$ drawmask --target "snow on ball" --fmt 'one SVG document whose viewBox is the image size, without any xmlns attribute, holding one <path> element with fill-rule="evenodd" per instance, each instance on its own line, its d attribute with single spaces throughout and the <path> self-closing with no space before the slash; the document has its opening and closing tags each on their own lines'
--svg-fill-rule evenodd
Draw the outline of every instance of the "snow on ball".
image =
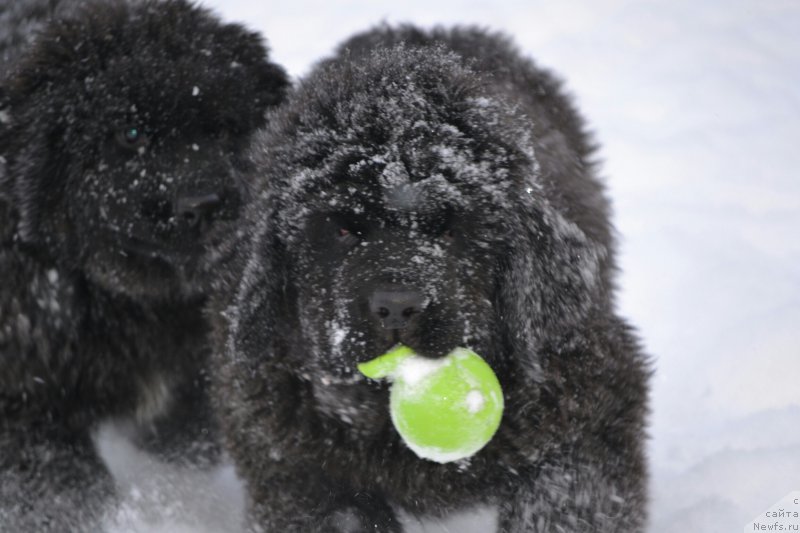
<svg viewBox="0 0 800 533">
<path fill-rule="evenodd" d="M 358 369 L 367 377 L 377 379 L 387 377 L 393 381 L 390 396 L 390 411 L 393 424 L 404 441 L 419 457 L 441 463 L 455 461 L 474 455 L 490 441 L 499 426 L 503 409 L 502 389 L 493 371 L 481 357 L 468 349 L 458 348 L 439 360 L 417 356 L 410 348 L 400 345 L 386 354 L 371 361 L 359 364 Z"/>
</svg>

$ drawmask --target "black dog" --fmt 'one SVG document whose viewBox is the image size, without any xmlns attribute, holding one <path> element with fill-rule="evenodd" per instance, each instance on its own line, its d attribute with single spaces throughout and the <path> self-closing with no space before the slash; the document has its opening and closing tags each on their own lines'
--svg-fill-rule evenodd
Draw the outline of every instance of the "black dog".
<svg viewBox="0 0 800 533">
<path fill-rule="evenodd" d="M 643 452 L 648 366 L 628 325 L 613 312 L 613 246 L 608 204 L 591 162 L 592 148 L 580 120 L 554 78 L 519 55 L 507 38 L 472 29 L 423 31 L 404 27 L 378 29 L 347 41 L 336 58 L 321 64 L 302 84 L 255 143 L 256 174 L 266 182 L 260 199 L 246 210 L 254 235 L 241 284 L 229 310 L 228 341 L 216 377 L 230 451 L 250 490 L 250 522 L 266 531 L 402 531 L 398 509 L 415 516 L 442 516 L 479 506 L 495 507 L 501 532 L 556 531 L 631 532 L 644 528 L 646 479 Z M 504 389 L 506 407 L 498 433 L 486 447 L 467 460 L 442 465 L 419 458 L 401 442 L 389 419 L 387 387 L 358 376 L 356 364 L 380 355 L 399 342 L 428 357 L 437 359 L 459 345 L 471 347 L 491 364 Z"/>
<path fill-rule="evenodd" d="M 4 169 L 0 183 L 0 274 L 0 529 L 11 531 L 95 531 L 105 504 L 113 498 L 113 483 L 94 450 L 89 433 L 107 417 L 133 418 L 138 425 L 161 424 L 157 436 L 179 455 L 198 438 L 212 444 L 205 370 L 209 351 L 208 328 L 203 309 L 220 256 L 217 246 L 233 228 L 245 188 L 237 177 L 244 163 L 239 153 L 251 133 L 264 124 L 265 110 L 283 100 L 288 84 L 284 70 L 270 62 L 261 38 L 237 25 L 222 24 L 215 15 L 184 0 L 65 2 L 2 3 L 3 22 L 25 20 L 7 34 L 0 54 L 9 70 L 3 72 L 2 145 Z M 41 26 L 32 45 L 18 31 Z"/>
</svg>

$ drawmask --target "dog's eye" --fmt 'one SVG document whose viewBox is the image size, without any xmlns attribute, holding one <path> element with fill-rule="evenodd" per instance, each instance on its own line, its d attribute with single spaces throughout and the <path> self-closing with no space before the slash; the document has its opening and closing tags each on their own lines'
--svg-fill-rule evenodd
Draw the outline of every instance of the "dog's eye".
<svg viewBox="0 0 800 533">
<path fill-rule="evenodd" d="M 142 127 L 128 126 L 117 132 L 116 139 L 119 145 L 125 148 L 136 150 L 146 145 L 148 141 L 148 138 Z"/>
<path fill-rule="evenodd" d="M 338 242 L 345 246 L 353 246 L 357 244 L 362 241 L 364 236 L 363 232 L 349 229 L 344 227 L 340 227 L 337 231 L 337 238 Z"/>
<path fill-rule="evenodd" d="M 136 128 L 130 128 L 125 131 L 125 140 L 129 143 L 133 143 L 137 142 L 140 138 L 140 130 Z"/>
<path fill-rule="evenodd" d="M 345 239 L 349 238 L 358 239 L 362 238 L 363 234 L 361 231 L 348 229 L 349 228 L 340 227 L 337 233 L 340 239 Z"/>
<path fill-rule="evenodd" d="M 328 238 L 329 242 L 334 243 L 338 246 L 343 247 L 351 247 L 356 245 L 365 239 L 368 227 L 367 221 L 360 217 L 349 213 L 331 213 L 325 218 L 326 229 L 324 233 Z"/>
</svg>

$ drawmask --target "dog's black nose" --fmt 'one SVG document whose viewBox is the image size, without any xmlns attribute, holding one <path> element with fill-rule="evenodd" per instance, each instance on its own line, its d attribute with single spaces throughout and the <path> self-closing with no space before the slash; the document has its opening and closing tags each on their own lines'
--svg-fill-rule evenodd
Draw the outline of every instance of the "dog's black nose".
<svg viewBox="0 0 800 533">
<path fill-rule="evenodd" d="M 370 312 L 380 320 L 383 327 L 387 329 L 404 329 L 412 317 L 423 310 L 425 303 L 425 296 L 417 290 L 405 288 L 390 290 L 380 289 L 373 292 L 369 299 Z"/>
<path fill-rule="evenodd" d="M 177 217 L 190 227 L 196 227 L 205 218 L 220 206 L 222 202 L 218 194 L 212 193 L 210 194 L 194 196 L 185 196 L 179 197 L 176 201 L 175 210 Z"/>
</svg>

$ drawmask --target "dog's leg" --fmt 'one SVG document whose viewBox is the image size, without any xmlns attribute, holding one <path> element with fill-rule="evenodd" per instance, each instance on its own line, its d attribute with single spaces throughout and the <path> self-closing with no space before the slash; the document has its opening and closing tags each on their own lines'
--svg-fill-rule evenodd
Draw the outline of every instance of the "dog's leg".
<svg viewBox="0 0 800 533">
<path fill-rule="evenodd" d="M 30 426 L 20 427 L 6 421 L 0 432 L 0 528 L 4 531 L 55 533 L 67 531 L 79 533 L 100 531 L 104 514 L 113 509 L 114 487 L 112 478 L 97 454 L 88 431 L 84 433 L 38 429 Z"/>
<path fill-rule="evenodd" d="M 168 462 L 202 468 L 208 468 L 218 464 L 221 456 L 221 445 L 219 441 L 219 430 L 213 416 L 210 402 L 208 380 L 203 369 L 192 368 L 186 370 L 180 381 L 174 386 L 163 412 L 148 420 L 136 420 L 133 441 L 138 447 Z"/>
<path fill-rule="evenodd" d="M 391 506 L 382 495 L 375 491 L 354 489 L 343 483 L 335 482 L 312 470 L 300 468 L 290 470 L 282 468 L 278 474 L 267 479 L 258 488 L 250 487 L 252 500 L 259 503 L 252 507 L 250 513 L 251 527 L 257 531 L 278 531 L 290 533 L 400 533 L 402 528 Z"/>
<path fill-rule="evenodd" d="M 565 460 L 559 464 L 543 466 L 530 482 L 520 487 L 513 496 L 500 503 L 500 533 L 547 533 L 551 532 L 638 533 L 644 530 L 644 503 L 642 499 L 643 490 L 630 482 L 608 471 L 609 467 L 613 469 L 614 459 L 608 458 L 608 464 L 597 461 L 592 464 L 582 462 L 576 463 Z"/>
</svg>

